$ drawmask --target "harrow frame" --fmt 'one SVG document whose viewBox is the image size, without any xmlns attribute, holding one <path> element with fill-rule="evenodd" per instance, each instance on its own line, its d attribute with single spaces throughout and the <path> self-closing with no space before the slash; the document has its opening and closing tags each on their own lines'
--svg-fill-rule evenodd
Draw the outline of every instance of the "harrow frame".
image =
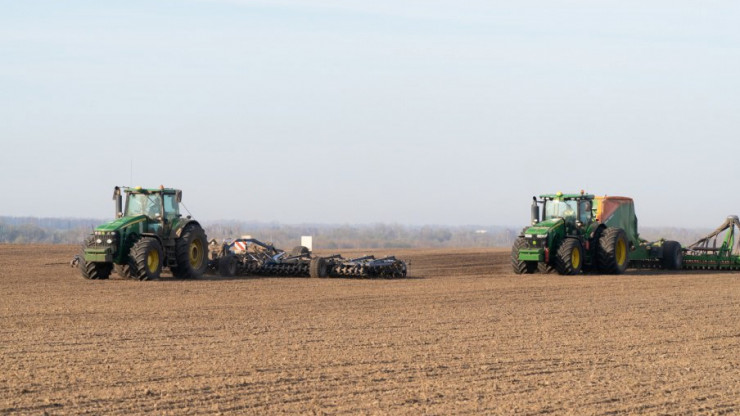
<svg viewBox="0 0 740 416">
<path fill-rule="evenodd" d="M 719 227 L 709 234 L 683 249 L 683 269 L 696 270 L 740 270 L 740 242 L 736 237 L 736 231 L 740 231 L 740 220 L 738 216 L 730 215 Z"/>
</svg>

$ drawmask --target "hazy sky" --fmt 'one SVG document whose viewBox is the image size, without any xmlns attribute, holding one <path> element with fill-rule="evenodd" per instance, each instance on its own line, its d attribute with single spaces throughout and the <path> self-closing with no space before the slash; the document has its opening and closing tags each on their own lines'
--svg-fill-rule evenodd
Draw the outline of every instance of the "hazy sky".
<svg viewBox="0 0 740 416">
<path fill-rule="evenodd" d="M 113 213 L 113 185 L 169 186 L 184 189 L 184 202 L 197 219 L 235 219 L 285 222 L 522 225 L 528 222 L 531 194 L 585 189 L 592 193 L 634 196 L 641 225 L 701 227 L 719 225 L 727 214 L 740 214 L 740 6 L 735 1 L 351 1 L 329 0 L 227 1 L 0 1 L 0 211 L 0 215 L 107 217 Z"/>
</svg>

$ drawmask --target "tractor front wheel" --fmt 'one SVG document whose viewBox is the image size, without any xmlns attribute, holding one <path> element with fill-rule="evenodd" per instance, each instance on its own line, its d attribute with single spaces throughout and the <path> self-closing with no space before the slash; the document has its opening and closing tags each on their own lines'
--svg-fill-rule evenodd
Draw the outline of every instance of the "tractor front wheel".
<svg viewBox="0 0 740 416">
<path fill-rule="evenodd" d="M 186 226 L 179 239 L 176 240 L 176 256 L 177 266 L 171 268 L 173 275 L 178 278 L 188 278 L 193 279 L 201 277 L 205 271 L 208 265 L 208 256 L 206 235 L 203 229 L 197 224 L 191 224 Z"/>
<path fill-rule="evenodd" d="M 127 264 L 122 265 L 116 264 L 114 264 L 113 269 L 120 277 L 127 278 L 132 278 L 130 266 Z"/>
<path fill-rule="evenodd" d="M 85 262 L 84 257 L 82 257 L 79 263 L 79 267 L 82 275 L 85 279 L 96 280 L 101 280 L 108 279 L 112 270 L 112 265 L 109 263 L 89 262 Z"/>
<path fill-rule="evenodd" d="M 537 269 L 539 263 L 532 261 L 523 261 L 519 260 L 519 251 L 523 248 L 527 248 L 527 241 L 522 237 L 517 238 L 517 239 L 512 247 L 511 256 L 511 261 L 514 273 L 517 274 L 530 274 L 534 273 Z"/>
<path fill-rule="evenodd" d="M 155 280 L 159 278 L 161 273 L 163 254 L 161 244 L 154 238 L 149 238 L 145 237 L 137 241 L 131 248 L 128 269 L 128 275 L 132 278 L 144 281 L 147 280 Z"/>
<path fill-rule="evenodd" d="M 93 262 L 87 263 L 82 260 L 80 262 L 80 267 L 84 278 L 92 280 L 101 280 L 108 279 L 112 270 L 111 263 L 103 263 Z"/>
<path fill-rule="evenodd" d="M 564 240 L 557 252 L 555 260 L 556 260 L 556 268 L 559 274 L 564 275 L 575 275 L 580 273 L 583 265 L 584 258 L 582 244 L 576 239 L 569 238 Z"/>
<path fill-rule="evenodd" d="M 85 250 L 88 245 L 83 245 L 82 251 L 79 256 L 78 266 L 83 277 L 83 278 L 91 280 L 101 280 L 108 279 L 112 270 L 112 263 L 90 262 L 85 262 Z"/>
<path fill-rule="evenodd" d="M 546 274 L 550 274 L 556 271 L 555 267 L 549 263 L 541 262 L 538 265 L 537 269 L 539 273 Z"/>
</svg>

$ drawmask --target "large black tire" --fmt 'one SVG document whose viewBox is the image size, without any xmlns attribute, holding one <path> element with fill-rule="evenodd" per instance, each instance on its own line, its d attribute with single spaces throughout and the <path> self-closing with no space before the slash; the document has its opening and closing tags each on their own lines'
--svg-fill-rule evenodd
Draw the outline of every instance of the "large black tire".
<svg viewBox="0 0 740 416">
<path fill-rule="evenodd" d="M 537 269 L 539 273 L 546 274 L 550 274 L 556 272 L 556 270 L 554 266 L 550 264 L 543 262 L 539 262 L 538 265 Z"/>
<path fill-rule="evenodd" d="M 297 246 L 293 248 L 291 252 L 291 256 L 297 256 L 306 255 L 310 254 L 310 250 L 307 247 L 303 246 Z"/>
<path fill-rule="evenodd" d="M 682 265 L 682 255 L 683 257 L 682 249 L 680 243 L 673 241 L 665 241 L 663 244 L 663 256 L 661 260 L 662 268 L 668 270 L 677 270 L 681 269 Z"/>
<path fill-rule="evenodd" d="M 629 262 L 629 246 L 625 232 L 619 228 L 607 228 L 600 236 L 597 249 L 597 263 L 599 272 L 607 274 L 623 274 L 627 267 Z"/>
<path fill-rule="evenodd" d="M 94 280 L 101 280 L 108 279 L 111 273 L 112 269 L 112 263 L 106 263 L 94 262 L 86 263 L 83 258 L 80 262 L 80 267 L 83 277 L 87 279 Z"/>
<path fill-rule="evenodd" d="M 101 280 L 108 279 L 112 270 L 112 263 L 88 262 L 85 261 L 85 249 L 88 244 L 83 244 L 82 250 L 79 256 L 78 266 L 83 278 L 91 280 Z"/>
<path fill-rule="evenodd" d="M 114 271 L 121 277 L 126 278 L 132 278 L 130 266 L 127 264 L 122 265 L 116 264 L 114 264 L 113 267 Z"/>
<path fill-rule="evenodd" d="M 198 224 L 191 224 L 186 226 L 179 239 L 176 240 L 176 256 L 177 266 L 171 268 L 173 275 L 178 278 L 187 278 L 191 279 L 200 278 L 204 273 L 208 265 L 208 260 L 207 239 L 204 231 Z"/>
<path fill-rule="evenodd" d="M 112 270 L 112 263 L 89 262 L 85 262 L 83 253 L 80 259 L 78 266 L 80 269 L 82 275 L 85 279 L 96 280 L 101 280 L 108 279 Z"/>
<path fill-rule="evenodd" d="M 571 238 L 566 238 L 561 245 L 557 252 L 555 259 L 555 266 L 559 274 L 564 275 L 575 275 L 580 273 L 583 265 L 584 257 L 583 248 L 581 244 L 577 239 Z"/>
<path fill-rule="evenodd" d="M 524 261 L 520 261 L 518 257 L 520 249 L 528 247 L 526 241 L 523 237 L 519 237 L 514 243 L 512 247 L 511 256 L 511 261 L 514 273 L 517 274 L 529 274 L 533 273 L 537 270 L 538 264 L 537 262 Z"/>
<path fill-rule="evenodd" d="M 162 269 L 163 252 L 161 245 L 158 240 L 154 238 L 145 237 L 138 240 L 132 247 L 130 251 L 128 268 L 130 277 L 134 279 L 143 280 L 141 281 L 159 279 Z"/>
<path fill-rule="evenodd" d="M 229 254 L 219 259 L 218 266 L 219 270 L 219 274 L 223 277 L 232 277 L 236 275 L 238 260 L 236 256 L 232 254 Z"/>
<path fill-rule="evenodd" d="M 328 265 L 326 259 L 322 257 L 316 257 L 310 260 L 309 267 L 309 273 L 310 277 L 315 278 L 324 278 L 328 276 Z"/>
</svg>

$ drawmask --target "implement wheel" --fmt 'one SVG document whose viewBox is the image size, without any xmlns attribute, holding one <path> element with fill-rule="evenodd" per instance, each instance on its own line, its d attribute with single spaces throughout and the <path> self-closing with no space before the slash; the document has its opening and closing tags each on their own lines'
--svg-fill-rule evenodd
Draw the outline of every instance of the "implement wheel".
<svg viewBox="0 0 740 416">
<path fill-rule="evenodd" d="M 559 274 L 564 275 L 575 275 L 580 273 L 582 268 L 584 259 L 582 244 L 577 240 L 572 238 L 566 238 L 563 242 L 557 252 L 555 259 L 556 268 Z"/>
<path fill-rule="evenodd" d="M 291 256 L 302 256 L 310 254 L 310 250 L 307 247 L 303 246 L 297 246 L 293 248 L 291 252 Z"/>
<path fill-rule="evenodd" d="M 682 265 L 682 255 L 683 255 L 680 243 L 673 241 L 665 241 L 663 244 L 663 256 L 661 262 L 662 268 L 668 270 L 677 270 L 681 269 Z"/>
<path fill-rule="evenodd" d="M 232 277 L 236 275 L 238 259 L 235 255 L 231 254 L 226 256 L 219 259 L 218 266 L 219 272 L 222 277 Z"/>
<path fill-rule="evenodd" d="M 526 248 L 527 246 L 526 240 L 522 237 L 517 238 L 517 239 L 512 247 L 511 256 L 511 261 L 514 273 L 517 274 L 529 274 L 534 273 L 537 269 L 539 263 L 532 261 L 523 261 L 519 260 L 519 252 L 522 248 Z"/>
<path fill-rule="evenodd" d="M 196 224 L 189 224 L 182 233 L 180 238 L 176 240 L 176 254 L 177 266 L 171 268 L 173 275 L 178 278 L 200 278 L 205 271 L 208 265 L 208 255 L 206 234 L 200 226 Z"/>
<path fill-rule="evenodd" d="M 139 280 L 155 280 L 159 278 L 161 273 L 162 267 L 163 254 L 161 244 L 154 238 L 150 238 L 144 237 L 139 240 L 132 246 L 129 257 L 129 269 L 130 277 Z"/>
<path fill-rule="evenodd" d="M 598 269 L 601 273 L 612 274 L 623 274 L 627 267 L 629 262 L 629 245 L 624 231 L 619 228 L 607 228 L 600 236 L 597 249 L 597 259 Z"/>
<path fill-rule="evenodd" d="M 310 277 L 315 278 L 324 278 L 328 276 L 328 269 L 326 260 L 322 257 L 317 257 L 310 260 L 309 266 L 309 273 Z"/>
</svg>

